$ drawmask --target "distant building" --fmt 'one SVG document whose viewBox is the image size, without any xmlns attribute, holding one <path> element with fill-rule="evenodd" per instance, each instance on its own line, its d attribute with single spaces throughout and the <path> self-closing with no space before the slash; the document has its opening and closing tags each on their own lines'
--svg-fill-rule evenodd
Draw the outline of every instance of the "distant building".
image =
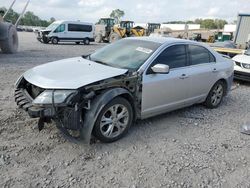
<svg viewBox="0 0 250 188">
<path fill-rule="evenodd" d="M 186 29 L 186 24 L 165 24 L 161 24 L 161 29 L 168 28 L 172 30 L 173 31 L 185 31 L 187 28 Z M 200 28 L 200 24 L 187 24 L 188 25 L 188 30 L 199 30 Z"/>
<path fill-rule="evenodd" d="M 236 30 L 236 24 L 226 24 L 224 27 L 223 32 L 234 33 Z"/>
<path fill-rule="evenodd" d="M 235 31 L 235 36 L 234 41 L 235 43 L 243 48 L 245 48 L 246 44 L 250 39 L 250 14 L 239 14 L 238 16 L 236 32 Z"/>
</svg>

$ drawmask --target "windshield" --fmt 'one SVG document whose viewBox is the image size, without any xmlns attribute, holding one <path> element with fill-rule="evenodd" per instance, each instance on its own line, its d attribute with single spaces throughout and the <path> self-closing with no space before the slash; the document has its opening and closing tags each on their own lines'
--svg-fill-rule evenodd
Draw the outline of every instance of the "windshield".
<svg viewBox="0 0 250 188">
<path fill-rule="evenodd" d="M 119 68 L 124 68 L 128 69 L 137 70 L 152 54 L 161 44 L 156 42 L 139 40 L 138 40 L 123 39 L 119 41 L 109 45 L 97 51 L 91 55 L 89 56 L 90 60 L 101 63 L 111 66 Z"/>
<path fill-rule="evenodd" d="M 244 54 L 250 56 L 250 48 L 246 50 Z"/>
<path fill-rule="evenodd" d="M 51 31 L 57 28 L 60 24 L 58 23 L 53 23 L 49 25 L 46 29 L 46 30 L 50 30 Z"/>
</svg>

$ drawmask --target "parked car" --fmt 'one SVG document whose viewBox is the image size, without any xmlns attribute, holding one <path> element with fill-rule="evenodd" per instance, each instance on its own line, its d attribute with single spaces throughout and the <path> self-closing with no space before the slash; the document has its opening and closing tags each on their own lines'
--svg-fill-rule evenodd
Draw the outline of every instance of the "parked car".
<svg viewBox="0 0 250 188">
<path fill-rule="evenodd" d="M 55 21 L 44 30 L 39 31 L 37 34 L 37 39 L 41 42 L 45 43 L 49 43 L 50 41 L 54 44 L 58 44 L 58 42 L 76 42 L 74 43 L 79 44 L 82 42 L 87 45 L 94 41 L 94 25 L 91 23 L 75 21 Z"/>
<path fill-rule="evenodd" d="M 103 142 L 113 142 L 123 137 L 136 119 L 143 119 L 198 103 L 203 103 L 209 108 L 215 108 L 219 106 L 223 98 L 230 89 L 233 78 L 233 60 L 224 58 L 219 54 L 206 45 L 192 41 L 178 39 L 172 38 L 134 37 L 120 40 L 104 47 L 90 55 L 62 60 L 38 66 L 27 71 L 16 81 L 15 98 L 18 106 L 26 110 L 31 117 L 40 118 L 38 123 L 39 129 L 43 129 L 43 124 L 52 120 L 56 122 L 57 127 L 61 129 L 65 135 L 70 135 L 70 130 L 78 130 L 80 133 L 80 138 L 86 142 L 89 141 L 91 134 Z"/>
<path fill-rule="evenodd" d="M 234 77 L 237 79 L 245 81 L 250 81 L 250 48 L 243 53 L 244 54 L 237 55 L 233 58 L 234 64 Z"/>
</svg>

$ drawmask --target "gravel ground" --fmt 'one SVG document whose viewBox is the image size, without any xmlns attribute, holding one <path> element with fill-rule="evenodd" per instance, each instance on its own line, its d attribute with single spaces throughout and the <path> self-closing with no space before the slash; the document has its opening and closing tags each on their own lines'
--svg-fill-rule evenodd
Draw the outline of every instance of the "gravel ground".
<svg viewBox="0 0 250 188">
<path fill-rule="evenodd" d="M 197 105 L 138 122 L 131 129 L 126 137 L 114 143 L 109 144 L 95 143 L 88 146 L 74 144 L 64 139 L 53 124 L 45 127 L 42 131 L 38 133 L 37 120 L 31 119 L 22 111 L 17 109 L 13 97 L 13 86 L 19 75 L 31 67 L 50 61 L 87 54 L 104 45 L 93 44 L 89 46 L 79 45 L 45 45 L 36 41 L 33 33 L 19 33 L 20 45 L 19 53 L 12 55 L 0 54 L 0 173 L 0 187 L 132 187 L 226 187 L 250 187 L 250 142 L 250 136 L 244 135 L 239 132 L 241 125 L 250 121 L 249 113 L 250 109 L 250 84 L 242 83 L 229 94 L 218 109 L 210 110 L 201 105 Z"/>
</svg>

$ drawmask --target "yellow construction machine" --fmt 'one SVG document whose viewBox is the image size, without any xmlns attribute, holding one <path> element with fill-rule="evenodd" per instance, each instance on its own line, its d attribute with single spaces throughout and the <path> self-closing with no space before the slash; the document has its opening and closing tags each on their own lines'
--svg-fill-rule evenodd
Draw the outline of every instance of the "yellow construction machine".
<svg viewBox="0 0 250 188">
<path fill-rule="evenodd" d="M 132 21 L 121 21 L 119 25 L 115 25 L 113 28 L 113 32 L 110 35 L 110 42 L 113 42 L 122 38 L 129 37 L 138 37 L 145 36 L 145 30 L 144 28 L 139 26 L 135 27 L 134 26 L 134 22 Z"/>
</svg>

